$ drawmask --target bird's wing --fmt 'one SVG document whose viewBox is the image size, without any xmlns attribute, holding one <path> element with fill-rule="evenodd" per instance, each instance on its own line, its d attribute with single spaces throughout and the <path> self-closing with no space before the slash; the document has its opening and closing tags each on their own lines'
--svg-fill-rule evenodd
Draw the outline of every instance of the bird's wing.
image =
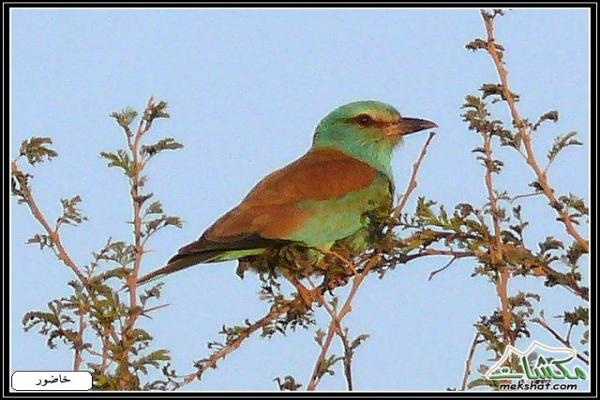
<svg viewBox="0 0 600 400">
<path fill-rule="evenodd" d="M 274 172 L 266 177 L 255 186 L 239 205 L 217 220 L 198 240 L 183 247 L 174 258 L 196 254 L 207 250 L 244 249 L 263 247 L 282 241 L 291 234 L 301 228 L 303 222 L 311 216 L 309 212 L 298 207 L 298 203 L 307 200 L 327 200 L 343 197 L 348 193 L 368 187 L 378 176 L 378 172 L 367 164 L 333 149 L 314 149 L 299 159 L 283 168 Z"/>
<path fill-rule="evenodd" d="M 289 243 L 285 238 L 297 231 L 311 215 L 309 211 L 301 209 L 298 204 L 306 200 L 328 200 L 343 197 L 348 193 L 368 187 L 378 177 L 378 172 L 368 165 L 334 149 L 313 149 L 296 161 L 266 177 L 255 186 L 239 205 L 220 218 L 197 240 L 179 249 L 178 253 L 170 259 L 167 265 L 137 280 L 139 285 L 147 283 L 153 280 L 199 263 L 237 258 L 246 251 Z"/>
</svg>

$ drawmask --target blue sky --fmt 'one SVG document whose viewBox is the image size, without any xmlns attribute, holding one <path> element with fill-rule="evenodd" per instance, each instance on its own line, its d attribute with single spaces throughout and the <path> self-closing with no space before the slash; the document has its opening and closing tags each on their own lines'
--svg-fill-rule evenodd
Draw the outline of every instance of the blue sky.
<svg viewBox="0 0 600 400">
<path fill-rule="evenodd" d="M 482 83 L 498 80 L 488 55 L 468 52 L 463 45 L 485 32 L 477 9 L 389 9 L 18 9 L 11 12 L 11 151 L 15 154 L 21 141 L 33 135 L 53 137 L 59 158 L 34 170 L 33 189 L 42 208 L 53 221 L 60 210 L 59 199 L 80 194 L 89 223 L 62 231 L 64 242 L 77 262 L 84 265 L 111 235 L 114 240 L 130 239 L 130 211 L 126 181 L 116 170 L 107 168 L 98 153 L 123 147 L 123 137 L 108 114 L 128 106 L 141 109 L 150 95 L 168 101 L 172 119 L 157 122 L 148 140 L 171 135 L 186 146 L 179 152 L 160 155 L 149 168 L 149 187 L 168 212 L 184 218 L 183 230 L 165 230 L 154 239 L 143 270 L 149 271 L 162 264 L 181 246 L 198 237 L 207 226 L 235 204 L 265 175 L 300 156 L 308 149 L 314 128 L 322 116 L 341 104 L 360 99 L 375 99 L 395 105 L 402 114 L 434 120 L 440 127 L 420 173 L 418 189 L 407 207 L 412 211 L 418 194 L 451 208 L 459 202 L 484 203 L 483 171 L 471 152 L 481 139 L 467 130 L 459 115 L 464 95 L 475 93 Z M 368 332 L 372 337 L 359 348 L 354 362 L 355 388 L 365 390 L 443 390 L 460 385 L 465 360 L 479 315 L 490 313 L 498 302 L 493 286 L 481 278 L 469 278 L 474 264 L 462 260 L 429 282 L 428 274 L 448 261 L 443 258 L 427 258 L 400 267 L 381 280 L 371 276 L 363 286 L 345 323 L 353 336 Z M 555 136 L 577 130 L 585 146 L 566 150 L 548 176 L 559 194 L 574 192 L 589 201 L 590 84 L 589 57 L 589 12 L 575 9 L 515 9 L 497 21 L 497 40 L 507 48 L 506 58 L 513 90 L 521 94 L 520 113 L 532 119 L 551 109 L 560 110 L 560 123 L 547 125 L 535 136 L 535 149 L 542 161 Z M 222 324 L 232 325 L 260 318 L 268 308 L 257 299 L 258 280 L 250 274 L 242 281 L 234 273 L 236 263 L 228 262 L 188 270 L 167 278 L 162 300 L 172 305 L 142 324 L 156 337 L 155 346 L 170 349 L 179 373 L 192 372 L 192 362 L 207 355 L 206 343 L 215 339 Z M 63 370 L 72 367 L 72 353 L 64 348 L 49 351 L 42 336 L 23 332 L 19 322 L 26 311 L 45 308 L 47 301 L 67 294 L 68 270 L 47 253 L 23 243 L 40 229 L 24 207 L 11 203 L 12 370 Z M 265 340 L 254 338 L 186 390 L 275 390 L 274 377 L 293 374 L 305 387 L 318 353 L 311 329 Z M 549 235 L 567 239 L 543 198 L 523 199 L 524 217 L 532 222 L 526 239 L 533 244 Z M 497 188 L 525 194 L 534 176 L 517 155 L 499 148 L 497 154 L 507 165 L 496 179 Z M 548 289 L 532 278 L 511 280 L 511 290 L 539 290 L 547 317 L 580 303 L 562 288 Z M 404 190 L 413 163 L 425 139 L 425 134 L 411 136 L 395 155 L 393 166 L 398 189 Z M 320 390 L 344 390 L 345 386 L 340 368 L 335 376 L 323 378 Z M 545 332 L 534 329 L 531 338 L 555 345 Z M 490 107 L 501 118 L 510 122 L 504 104 Z M 322 327 L 328 320 L 323 310 L 317 311 Z M 480 361 L 490 354 L 479 353 Z"/>
</svg>

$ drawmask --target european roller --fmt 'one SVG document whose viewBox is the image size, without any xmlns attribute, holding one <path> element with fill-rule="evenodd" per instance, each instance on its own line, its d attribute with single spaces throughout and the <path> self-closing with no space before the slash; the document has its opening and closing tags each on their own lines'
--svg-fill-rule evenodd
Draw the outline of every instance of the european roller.
<svg viewBox="0 0 600 400">
<path fill-rule="evenodd" d="M 393 151 L 406 135 L 436 127 L 435 123 L 423 119 L 404 117 L 393 106 L 377 101 L 358 101 L 341 106 L 324 117 L 316 127 L 310 149 L 299 159 L 261 179 L 239 204 L 214 222 L 198 239 L 182 247 L 163 267 L 140 278 L 139 284 L 200 264 L 248 258 L 289 244 L 293 244 L 326 252 L 338 241 L 352 237 L 367 227 L 369 219 L 364 217 L 369 211 L 381 207 L 391 207 L 394 197 L 394 183 L 391 164 Z"/>
</svg>

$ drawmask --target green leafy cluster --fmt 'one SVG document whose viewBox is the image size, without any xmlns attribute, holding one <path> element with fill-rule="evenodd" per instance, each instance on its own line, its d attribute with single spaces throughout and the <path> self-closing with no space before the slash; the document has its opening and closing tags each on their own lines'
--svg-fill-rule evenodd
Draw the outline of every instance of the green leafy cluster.
<svg viewBox="0 0 600 400">
<path fill-rule="evenodd" d="M 46 161 L 50 161 L 59 155 L 56 151 L 47 146 L 53 143 L 50 137 L 34 137 L 27 140 L 23 141 L 20 147 L 18 157 L 12 162 L 11 175 L 11 194 L 17 198 L 18 204 L 24 204 L 31 200 L 31 194 L 29 186 L 29 182 L 33 175 L 22 171 L 17 166 L 17 162 L 21 157 L 25 157 L 31 167 Z"/>
<path fill-rule="evenodd" d="M 56 223 L 58 227 L 63 224 L 67 224 L 75 226 L 82 223 L 82 222 L 87 221 L 87 217 L 83 216 L 82 211 L 76 206 L 82 201 L 80 196 L 78 195 L 74 197 L 69 199 L 60 199 L 62 206 L 63 210 L 63 214 L 58 218 Z"/>
<path fill-rule="evenodd" d="M 108 239 L 104 247 L 97 252 L 93 252 L 90 263 L 81 267 L 81 276 L 67 283 L 72 291 L 72 295 L 50 301 L 45 311 L 31 311 L 25 314 L 22 322 L 26 331 L 34 329 L 47 338 L 48 347 L 55 350 L 59 341 L 76 352 L 84 361 L 82 368 L 87 367 L 92 374 L 94 388 L 98 390 L 136 390 L 152 388 L 167 388 L 174 385 L 175 376 L 169 365 L 170 355 L 166 349 L 152 349 L 153 336 L 147 331 L 133 325 L 132 316 L 148 316 L 146 311 L 152 309 L 152 303 L 160 298 L 161 283 L 137 295 L 138 306 L 131 308 L 129 294 L 124 294 L 118 289 L 130 279 L 139 252 L 150 236 L 167 226 L 182 227 L 182 222 L 178 217 L 166 215 L 160 202 L 156 200 L 144 208 L 143 203 L 154 195 L 139 192 L 147 180 L 141 173 L 146 162 L 161 151 L 178 149 L 183 146 L 170 138 L 160 140 L 154 145 L 135 145 L 146 133 L 155 119 L 168 117 L 165 102 L 150 102 L 135 133 L 131 127 L 139 114 L 130 108 L 110 114 L 125 133 L 128 146 L 113 153 L 102 152 L 101 156 L 106 159 L 109 167 L 120 168 L 128 178 L 131 187 L 135 186 L 139 194 L 134 200 L 139 206 L 143 229 L 136 244 Z M 35 205 L 30 186 L 31 175 L 21 171 L 17 164 L 19 157 L 25 157 L 31 166 L 58 156 L 56 152 L 47 146 L 53 142 L 48 138 L 35 137 L 22 143 L 18 158 L 13 163 L 12 174 L 12 193 L 21 204 L 26 204 L 35 209 Z M 53 230 L 33 235 L 26 243 L 39 245 L 40 249 L 49 248 L 65 263 L 65 255 L 57 243 L 62 225 L 78 225 L 87 220 L 80 210 L 81 196 L 61 199 L 62 211 Z M 166 379 L 141 383 L 151 368 L 160 369 Z M 94 334 L 88 334 L 86 329 L 91 329 Z"/>
<path fill-rule="evenodd" d="M 545 122 L 559 122 L 559 113 L 554 109 L 541 115 L 535 124 L 524 118 L 511 122 L 516 131 L 504 128 L 502 120 L 493 119 L 485 100 L 491 97 L 492 103 L 507 102 L 513 116 L 515 104 L 521 97 L 499 83 L 485 83 L 480 87 L 481 96 L 467 96 L 463 105 L 463 121 L 468 123 L 467 127 L 482 136 L 485 145 L 473 149 L 486 171 L 486 183 L 489 201 L 478 209 L 469 204 L 456 206 L 453 218 L 448 218 L 443 206 L 436 212 L 430 206 L 434 204 L 420 200 L 416 218 L 409 223 L 421 234 L 433 230 L 437 233 L 451 231 L 461 235 L 452 235 L 450 240 L 440 244 L 451 251 L 456 247 L 465 250 L 478 261 L 472 275 L 484 276 L 495 284 L 503 305 L 488 316 L 482 316 L 475 326 L 477 332 L 487 350 L 492 352 L 495 360 L 500 358 L 506 346 L 530 335 L 529 322 L 539 323 L 548 330 L 553 329 L 534 314 L 535 303 L 541 301 L 538 294 L 520 292 L 504 301 L 499 291 L 506 290 L 502 283 L 507 279 L 528 276 L 544 279 L 544 285 L 550 287 L 559 286 L 567 289 L 585 301 L 589 301 L 589 290 L 582 285 L 582 275 L 579 270 L 579 262 L 585 250 L 577 239 L 570 245 L 549 235 L 534 248 L 527 244 L 524 237 L 529 222 L 524 220 L 521 205 L 513 205 L 517 199 L 550 192 L 546 178 L 546 173 L 561 151 L 568 147 L 582 144 L 573 132 L 557 137 L 547 155 L 548 162 L 541 176 L 537 169 L 536 174 L 542 182 L 537 180 L 528 184 L 535 192 L 526 195 L 510 196 L 507 192 L 492 189 L 492 174 L 500 174 L 505 163 L 493 158 L 492 149 L 496 139 L 501 146 L 507 146 L 517 151 L 534 170 L 539 167 L 531 154 L 531 134 L 538 131 Z M 496 43 L 493 34 L 493 21 L 496 16 L 503 15 L 503 10 L 481 11 L 488 35 L 488 40 L 477 38 L 467 44 L 466 48 L 473 51 L 483 50 L 489 53 L 495 63 L 501 78 L 505 71 L 503 59 L 504 47 Z M 563 223 L 567 219 L 576 225 L 590 212 L 581 198 L 569 193 L 569 196 L 558 196 L 558 201 L 550 201 L 550 205 L 559 212 L 559 220 Z M 589 310 L 585 307 L 578 307 L 572 312 L 564 311 L 563 322 L 569 326 L 569 337 L 572 327 L 587 321 Z M 468 383 L 467 388 L 485 386 L 497 391 L 500 382 L 478 377 Z M 517 371 L 521 368 L 517 358 L 508 359 L 509 366 Z M 487 364 L 480 364 L 476 370 L 483 376 L 488 368 Z M 521 147 L 524 136 L 527 140 L 525 153 Z M 510 314 L 510 326 L 507 327 L 506 311 Z M 486 214 L 490 216 L 495 226 L 485 220 Z M 512 211 L 510 217 L 507 211 L 509 207 Z"/>
<path fill-rule="evenodd" d="M 49 161 L 53 158 L 57 157 L 58 153 L 54 150 L 46 146 L 53 143 L 50 137 L 35 137 L 35 136 L 27 140 L 23 141 L 19 150 L 19 156 L 23 156 L 27 158 L 29 164 L 33 166 L 44 161 Z"/>
<path fill-rule="evenodd" d="M 296 391 L 302 387 L 302 384 L 296 382 L 296 380 L 293 376 L 289 375 L 288 375 L 284 377 L 283 382 L 280 377 L 276 377 L 273 381 L 276 382 L 280 391 Z"/>
</svg>

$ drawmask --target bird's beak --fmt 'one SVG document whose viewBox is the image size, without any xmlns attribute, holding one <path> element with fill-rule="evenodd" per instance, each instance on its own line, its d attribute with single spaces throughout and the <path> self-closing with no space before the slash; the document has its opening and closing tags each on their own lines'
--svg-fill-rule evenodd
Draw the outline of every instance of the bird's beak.
<svg viewBox="0 0 600 400">
<path fill-rule="evenodd" d="M 424 130 L 438 127 L 439 126 L 435 123 L 427 120 L 407 117 L 403 117 L 396 125 L 394 135 L 400 135 L 402 136 L 418 132 Z"/>
</svg>

